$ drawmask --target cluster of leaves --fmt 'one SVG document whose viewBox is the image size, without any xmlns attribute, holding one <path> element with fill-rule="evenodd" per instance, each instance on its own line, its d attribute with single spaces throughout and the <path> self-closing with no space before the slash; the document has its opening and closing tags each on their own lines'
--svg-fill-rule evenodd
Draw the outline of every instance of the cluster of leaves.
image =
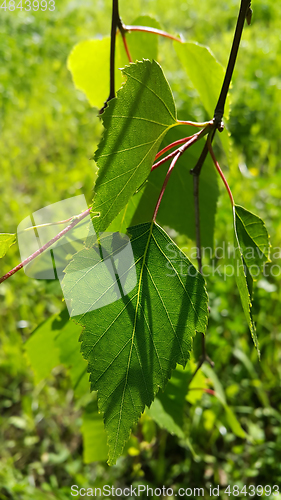
<svg viewBox="0 0 281 500">
<path fill-rule="evenodd" d="M 82 338 L 82 352 L 89 363 L 91 388 L 99 391 L 99 408 L 104 415 L 105 426 L 108 433 L 109 453 L 109 462 L 114 463 L 122 451 L 133 426 L 146 406 L 150 406 L 159 389 L 163 389 L 177 363 L 185 365 L 190 355 L 192 337 L 198 332 L 206 333 L 208 311 L 207 298 L 202 277 L 196 271 L 187 257 L 180 253 L 174 262 L 167 255 L 167 247 L 176 254 L 179 250 L 155 222 L 168 177 L 167 173 L 151 222 L 144 222 L 151 217 L 136 208 L 133 212 L 133 219 L 136 212 L 142 223 L 129 229 L 137 273 L 137 283 L 132 292 L 105 309 L 99 307 L 90 312 L 98 298 L 85 300 L 89 288 L 97 289 L 104 277 L 95 277 L 99 259 L 89 275 L 89 269 L 99 252 L 90 248 L 78 252 L 67 269 L 63 285 L 64 296 L 73 304 L 72 314 L 81 325 L 85 327 Z M 99 171 L 93 204 L 94 213 L 100 213 L 94 228 L 99 233 L 106 230 L 123 209 L 127 210 L 131 198 L 147 180 L 163 138 L 169 130 L 182 124 L 190 124 L 178 120 L 173 96 L 160 66 L 154 61 L 144 60 L 123 69 L 123 77 L 126 81 L 115 98 L 111 100 L 103 114 L 105 132 L 95 156 Z M 237 282 L 247 320 L 257 349 L 258 345 L 255 329 L 251 314 L 252 278 L 245 253 L 250 248 L 261 251 L 261 256 L 255 256 L 255 263 L 262 265 L 268 261 L 269 248 L 267 233 L 260 219 L 240 207 L 234 207 L 234 226 L 237 267 Z M 207 49 L 191 43 L 181 43 L 180 49 L 176 49 L 183 66 L 189 74 L 207 112 L 213 109 L 219 79 L 218 64 Z M 110 42 L 101 40 L 78 45 L 71 55 L 69 65 L 81 88 L 91 95 L 98 95 L 101 73 L 93 83 L 88 73 L 99 53 L 99 44 L 109 59 Z M 133 41 L 137 59 L 151 47 L 147 41 L 142 43 L 146 33 L 142 33 L 141 40 L 136 37 Z M 172 166 L 190 144 L 201 137 L 196 133 L 193 138 L 187 138 L 186 144 L 167 157 L 174 156 Z M 86 313 L 79 317 L 76 307 L 82 301 L 86 306 Z M 188 268 L 187 279 L 182 279 L 181 271 L 183 263 Z M 203 232 L 209 221 L 200 222 L 199 230 Z M 8 247 L 7 242 L 8 235 L 2 244 L 3 254 Z M 175 273 L 167 280 L 167 266 Z M 211 155 L 217 168 L 221 172 L 210 145 Z M 203 199 L 205 209 L 209 214 L 210 210 L 207 200 Z M 184 213 L 185 198 L 181 198 L 181 212 Z M 206 132 L 214 125 L 210 122 L 205 126 Z M 160 154 L 179 142 L 179 140 L 162 150 Z M 178 197 L 180 191 L 174 185 L 174 192 Z M 81 295 L 81 281 L 86 280 L 84 287 Z M 109 255 L 114 258 L 114 252 L 111 248 Z M 98 293 L 102 296 L 105 292 L 102 288 Z M 226 149 L 228 141 L 222 141 Z M 80 273 L 88 260 L 88 266 Z M 168 223 L 173 228 L 178 224 Z M 110 355 L 107 348 L 111 344 Z M 125 336 L 119 335 L 122 329 Z"/>
<path fill-rule="evenodd" d="M 146 202 L 146 211 L 134 206 L 132 219 L 136 218 L 143 224 L 128 228 L 138 269 L 137 291 L 104 310 L 96 309 L 79 317 L 74 307 L 80 302 L 82 272 L 73 274 L 81 269 L 85 262 L 93 262 L 93 256 L 89 250 L 78 252 L 66 270 L 63 289 L 66 297 L 71 297 L 73 305 L 72 314 L 85 329 L 82 335 L 82 353 L 89 362 L 91 388 L 99 391 L 99 407 L 103 414 L 109 442 L 109 462 L 113 463 L 121 452 L 130 430 L 146 404 L 149 407 L 159 388 L 163 388 L 175 363 L 186 364 L 191 346 L 190 339 L 197 331 L 206 332 L 207 303 L 204 290 L 197 285 L 198 273 L 187 273 L 188 279 L 183 283 L 180 268 L 184 263 L 190 270 L 191 264 L 179 254 L 179 268 L 167 256 L 165 250 L 170 246 L 177 256 L 177 248 L 168 242 L 168 234 L 162 242 L 156 235 L 155 220 L 162 197 L 162 190 L 152 217 L 148 212 L 154 197 L 146 188 L 142 197 Z M 124 208 L 123 224 L 128 225 L 132 212 L 130 199 L 146 181 L 153 167 L 154 159 L 164 136 L 171 129 L 182 123 L 178 121 L 173 97 L 160 67 L 155 61 L 143 60 L 127 67 L 122 71 L 125 82 L 115 98 L 109 103 L 102 116 L 105 132 L 95 157 L 99 171 L 92 208 L 101 215 L 95 223 L 96 232 L 105 231 Z M 251 309 L 252 280 L 250 262 L 243 256 L 249 247 L 253 249 L 255 263 L 262 267 L 269 257 L 268 235 L 262 221 L 238 205 L 234 210 L 235 260 L 239 263 L 236 270 L 238 286 L 247 320 L 257 349 L 258 345 Z M 195 44 L 174 42 L 180 61 L 189 74 L 207 112 L 211 113 L 214 108 L 219 77 L 218 65 L 208 50 Z M 89 70 L 100 56 L 98 50 L 100 46 L 109 60 L 110 40 L 97 40 L 80 44 L 71 54 L 69 63 L 76 85 L 86 93 L 92 102 L 96 103 L 100 81 L 89 77 Z M 177 215 L 173 224 L 173 199 L 169 205 L 164 197 L 164 202 L 172 215 L 167 219 L 162 217 L 163 223 L 174 229 L 178 227 Z M 185 213 L 185 198 L 178 197 L 181 190 L 175 184 L 173 194 L 179 199 L 181 214 Z M 166 283 L 165 276 L 168 263 L 174 272 L 173 279 Z M 87 286 L 94 289 L 100 284 L 88 275 Z M 172 359 L 170 348 L 175 342 L 179 344 L 180 351 L 174 353 Z M 145 43 L 139 44 L 138 59 L 147 48 Z M 202 234 L 210 222 L 200 218 Z M 184 294 L 178 295 L 175 287 L 179 283 Z M 207 200 L 203 197 L 205 210 L 211 213 Z M 86 311 L 90 310 L 93 304 L 89 298 Z M 183 346 L 188 342 L 189 347 L 184 355 Z M 110 356 L 105 348 L 111 344 Z M 220 171 L 212 151 L 211 152 L 216 166 Z M 228 141 L 222 141 L 227 150 Z M 89 275 L 88 265 L 84 273 Z M 152 223 L 143 223 L 152 218 Z M 154 180 L 154 191 L 158 191 Z M 137 20 L 135 24 L 139 25 L 142 20 Z M 184 151 L 179 149 L 178 157 Z M 195 226 L 189 217 L 189 224 Z M 209 186 L 212 192 L 214 183 Z M 156 315 L 151 314 L 155 309 Z"/>
</svg>

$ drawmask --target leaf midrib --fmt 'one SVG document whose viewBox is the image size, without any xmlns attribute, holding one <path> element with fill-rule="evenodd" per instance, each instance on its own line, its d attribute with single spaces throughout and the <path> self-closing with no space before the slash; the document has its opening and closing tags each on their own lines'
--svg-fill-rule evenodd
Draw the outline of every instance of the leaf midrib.
<svg viewBox="0 0 281 500">
<path fill-rule="evenodd" d="M 247 312 L 245 311 L 242 298 L 241 296 L 242 306 L 246 317 L 249 317 L 250 321 L 250 326 L 248 322 L 247 320 L 247 322 L 255 345 L 259 355 L 258 343 L 258 339 L 257 339 L 255 323 L 254 323 L 251 312 L 251 308 L 252 304 L 248 286 L 248 284 L 244 269 L 243 260 L 243 256 L 237 232 L 236 225 L 236 216 L 240 218 L 237 213 L 235 208 L 237 207 L 233 206 L 233 210 L 234 232 L 235 236 L 238 246 L 238 248 L 240 260 L 240 266 L 243 270 L 243 278 L 244 276 L 247 292 L 247 299 L 248 307 Z M 240 291 L 239 289 L 239 293 L 240 295 Z"/>
<path fill-rule="evenodd" d="M 176 110 L 174 107 L 175 115 L 173 115 L 171 111 L 161 97 L 152 89 L 146 85 L 134 76 L 129 73 L 129 74 L 124 71 L 125 74 L 136 81 L 142 86 L 149 90 L 151 93 L 155 95 L 158 100 L 162 103 L 174 121 L 176 121 Z"/>
<path fill-rule="evenodd" d="M 116 435 L 115 443 L 114 448 L 114 456 L 116 450 L 120 427 L 123 408 L 124 401 L 128 380 L 129 369 L 131 361 L 135 335 L 136 330 L 137 320 L 138 311 L 140 303 L 141 288 L 143 272 L 145 265 L 146 257 L 153 229 L 154 222 L 151 222 L 149 233 L 146 244 L 141 267 L 139 281 L 137 296 L 137 301 L 135 311 L 134 323 L 132 335 L 131 340 L 131 346 L 128 361 L 123 392 L 120 406 L 119 419 Z"/>
</svg>

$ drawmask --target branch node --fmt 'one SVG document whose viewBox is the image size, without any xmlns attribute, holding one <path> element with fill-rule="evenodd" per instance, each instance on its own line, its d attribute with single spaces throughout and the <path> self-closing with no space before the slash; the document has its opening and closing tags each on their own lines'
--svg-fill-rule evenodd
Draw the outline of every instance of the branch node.
<svg viewBox="0 0 281 500">
<path fill-rule="evenodd" d="M 225 126 L 224 125 L 223 119 L 224 111 L 220 111 L 216 110 L 214 116 L 214 124 L 216 129 L 220 132 L 222 132 L 223 131 Z"/>
</svg>

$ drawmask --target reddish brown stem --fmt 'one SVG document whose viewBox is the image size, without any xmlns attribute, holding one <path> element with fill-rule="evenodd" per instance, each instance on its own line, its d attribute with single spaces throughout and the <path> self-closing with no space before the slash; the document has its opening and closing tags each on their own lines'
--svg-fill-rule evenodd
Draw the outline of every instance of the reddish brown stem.
<svg viewBox="0 0 281 500">
<path fill-rule="evenodd" d="M 164 158 L 160 160 L 156 163 L 152 165 L 151 170 L 151 172 L 164 163 L 171 159 L 178 153 L 178 149 L 168 155 Z"/>
<path fill-rule="evenodd" d="M 127 43 L 126 36 L 125 32 L 121 32 L 121 34 L 123 42 L 124 47 L 128 58 L 129 62 L 133 62 L 133 60 L 131 56 L 129 48 Z"/>
<path fill-rule="evenodd" d="M 212 146 L 211 142 L 210 137 L 208 137 L 207 142 L 208 148 L 213 161 L 216 168 L 218 172 L 224 183 L 230 198 L 232 206 L 234 206 L 234 199 L 232 193 L 225 177 L 223 173 L 215 156 Z"/>
<path fill-rule="evenodd" d="M 177 120 L 177 123 L 183 125 L 188 125 L 196 127 L 201 128 L 205 127 L 209 125 L 212 125 L 214 121 L 212 120 L 205 122 L 197 122 L 189 121 Z"/>
<path fill-rule="evenodd" d="M 194 136 L 189 136 L 191 137 L 188 137 L 175 141 L 164 148 L 160 151 L 159 151 L 155 157 L 155 161 L 156 160 L 160 157 L 165 153 L 174 147 L 179 145 L 183 144 L 192 138 Z"/>
<path fill-rule="evenodd" d="M 88 215 L 89 215 L 91 209 L 90 208 L 85 211 L 79 215 L 75 217 L 75 220 L 65 228 L 52 239 L 26 259 L 15 267 L 2 277 L 0 279 L 0 283 L 1 283 L 9 278 L 18 271 L 33 260 L 47 249 L 54 243 L 57 241 L 76 225 L 79 222 L 83 219 Z"/>
<path fill-rule="evenodd" d="M 168 181 L 175 165 L 182 153 L 182 151 L 178 151 L 175 157 L 172 161 L 169 168 L 164 181 L 158 200 L 155 208 L 152 220 L 155 222 L 159 207 L 163 197 Z"/>
<path fill-rule="evenodd" d="M 141 32 L 145 32 L 159 35 L 179 42 L 182 43 L 181 39 L 164 31 L 154 28 L 142 26 L 127 25 L 123 25 L 124 32 L 125 31 L 131 32 L 134 31 Z"/>
<path fill-rule="evenodd" d="M 199 132 L 188 138 L 186 138 L 187 142 L 182 146 L 171 153 L 164 158 L 160 160 L 152 166 L 151 171 L 155 170 L 158 167 L 170 159 L 176 156 L 179 151 L 181 155 L 184 151 L 185 151 L 193 144 L 198 140 L 208 133 L 210 129 L 210 126 L 213 126 L 213 122 L 211 122 L 211 125 L 209 124 L 203 129 Z M 174 144 L 176 143 L 171 143 Z"/>
</svg>

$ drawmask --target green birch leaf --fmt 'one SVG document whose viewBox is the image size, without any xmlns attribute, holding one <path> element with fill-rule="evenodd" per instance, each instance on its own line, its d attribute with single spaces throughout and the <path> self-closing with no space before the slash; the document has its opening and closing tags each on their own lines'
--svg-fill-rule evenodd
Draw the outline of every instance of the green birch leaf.
<svg viewBox="0 0 281 500">
<path fill-rule="evenodd" d="M 102 39 L 98 39 L 86 40 L 79 43 L 72 49 L 67 61 L 67 67 L 71 73 L 75 87 L 84 92 L 91 105 L 100 109 L 108 97 L 109 93 L 109 76 L 110 68 L 109 64 L 110 44 L 110 36 Z M 122 75 L 116 66 L 115 75 L 116 88 L 119 88 L 122 83 Z"/>
<path fill-rule="evenodd" d="M 256 268 L 262 269 L 265 263 L 269 262 L 269 258 L 270 248 L 268 232 L 262 219 L 240 206 L 236 205 L 235 207 L 236 219 L 236 228 L 240 246 L 243 252 L 243 257 L 251 275 L 255 278 L 256 274 Z"/>
<path fill-rule="evenodd" d="M 197 371 L 196 375 L 192 379 L 192 376 L 195 371 L 197 367 L 197 363 L 195 362 L 194 355 L 194 350 L 193 352 L 193 359 L 188 365 L 185 370 L 189 369 L 188 370 L 189 378 L 187 383 L 188 391 L 185 399 L 192 405 L 200 405 L 205 389 L 209 389 L 209 381 L 203 373 L 201 369 Z M 190 380 L 191 378 L 191 382 L 189 382 Z"/>
<path fill-rule="evenodd" d="M 105 243 L 101 240 L 96 247 L 86 248 L 75 255 L 73 261 L 67 266 L 63 284 L 63 290 L 66 301 L 71 303 L 74 317 L 82 304 L 87 312 L 77 315 L 75 319 L 84 329 L 81 335 L 81 351 L 88 363 L 88 368 L 92 390 L 98 390 L 98 409 L 103 413 L 109 448 L 109 463 L 113 464 L 122 452 L 125 443 L 128 439 L 132 427 L 137 421 L 146 406 L 150 406 L 159 389 L 164 387 L 177 363 L 185 365 L 189 358 L 193 337 L 197 331 L 205 332 L 208 313 L 206 292 L 203 278 L 191 263 L 164 231 L 156 223 L 147 223 L 127 229 L 131 236 L 130 242 L 134 257 L 134 264 L 129 263 L 130 268 L 135 265 L 136 283 L 127 294 L 122 283 L 124 276 L 124 270 L 109 288 L 117 290 L 123 288 L 123 294 L 116 294 L 116 301 L 112 290 L 112 302 L 103 307 L 94 308 L 109 289 L 104 290 L 105 277 L 98 272 L 98 256 L 106 245 L 107 233 L 103 235 Z M 112 252 L 107 245 L 107 257 L 115 261 L 114 249 L 112 244 Z M 182 265 L 189 271 L 182 275 Z M 96 298 L 88 299 L 92 296 L 94 290 L 97 294 Z M 116 263 L 115 277 L 120 268 Z"/>
<path fill-rule="evenodd" d="M 107 229 L 108 232 L 114 232 L 118 231 L 121 233 L 126 233 L 128 227 L 132 225 L 137 225 L 132 222 L 133 218 L 138 208 L 141 199 L 143 194 L 144 189 L 142 188 L 132 196 L 127 204 L 121 211 L 109 226 Z M 146 222 L 152 219 L 151 212 L 145 210 L 141 222 Z"/>
<path fill-rule="evenodd" d="M 0 233 L 0 258 L 4 257 L 7 252 L 11 246 L 15 243 L 16 239 L 16 235 L 15 234 L 5 233 Z"/>
<path fill-rule="evenodd" d="M 176 388 L 176 393 L 165 396 L 167 389 L 172 389 L 173 385 L 173 376 L 168 383 L 162 398 L 159 394 L 153 402 L 150 408 L 146 408 L 146 414 L 156 422 L 159 427 L 168 431 L 170 434 L 175 435 L 180 439 L 185 441 L 185 443 L 191 452 L 194 459 L 199 458 L 196 453 L 189 439 L 183 430 L 183 402 L 182 397 L 184 389 L 186 394 L 187 386 L 187 380 L 185 380 L 185 385 L 179 392 L 179 388 Z"/>
<path fill-rule="evenodd" d="M 174 42 L 174 47 L 183 67 L 197 92 L 204 107 L 210 118 L 213 117 L 215 107 L 218 99 L 224 76 L 224 70 L 222 66 L 217 60 L 209 48 L 194 42 L 185 42 L 181 44 Z M 229 104 L 227 99 L 225 109 L 225 117 L 228 118 L 229 114 Z"/>
<path fill-rule="evenodd" d="M 252 292 L 253 280 L 257 276 L 256 271 L 258 267 L 258 274 L 266 262 L 269 262 L 269 251 L 270 247 L 268 234 L 263 221 L 257 216 L 240 206 L 234 206 L 233 210 L 234 222 L 234 232 L 235 262 L 236 270 L 235 274 L 244 312 L 249 326 L 254 343 L 260 356 L 255 324 L 253 320 L 251 311 L 252 303 Z"/>
<path fill-rule="evenodd" d="M 263 223 L 258 217 L 242 208 L 234 206 L 233 209 L 234 231 L 234 267 L 236 280 L 243 308 L 252 337 L 259 356 L 260 357 L 257 334 L 251 311 L 252 305 L 252 285 L 253 279 L 248 267 L 250 259 L 245 260 L 243 250 L 248 252 L 248 243 L 250 243 L 252 249 L 257 251 L 255 259 L 261 266 L 268 258 L 269 248 L 268 236 Z"/>
<path fill-rule="evenodd" d="M 102 115 L 105 131 L 95 156 L 99 170 L 95 188 L 95 194 L 93 200 L 93 211 L 101 213 L 94 223 L 96 231 L 104 231 L 128 202 L 130 198 L 144 182 L 149 174 L 156 154 L 164 136 L 169 129 L 177 124 L 175 104 L 171 90 L 160 66 L 154 61 L 146 60 L 126 67 L 123 72 L 127 78 L 127 82 L 118 92 L 116 98 L 112 99 Z"/>
<path fill-rule="evenodd" d="M 76 397 L 81 397 L 88 393 L 90 389 L 89 378 L 87 371 L 87 364 L 81 355 L 78 342 L 81 330 L 73 321 L 69 321 L 69 315 L 65 309 L 60 315 L 59 319 L 54 324 L 54 328 L 59 328 L 60 324 L 58 323 L 67 317 L 67 323 L 55 337 L 54 342 L 55 348 L 59 348 L 59 353 L 60 363 L 68 368 L 72 386 L 74 392 Z"/>
<path fill-rule="evenodd" d="M 92 106 L 100 109 L 108 97 L 110 84 L 109 78 L 110 70 L 110 37 L 106 37 L 101 39 L 93 39 L 83 41 L 74 46 L 68 58 L 67 66 L 72 75 L 73 80 L 75 87 L 84 93 Z M 133 61 L 140 60 L 144 58 L 157 60 L 158 54 L 158 37 L 149 33 L 133 32 L 126 35 L 127 42 Z M 123 67 L 128 63 L 128 58 L 123 45 L 122 38 L 118 31 L 116 38 L 115 77 L 115 81 L 116 89 L 120 88 L 124 81 L 124 77 L 119 69 Z M 141 16 L 132 23 L 134 25 L 145 25 L 160 29 L 162 28 L 156 20 L 148 16 Z"/>
<path fill-rule="evenodd" d="M 247 321 L 253 340 L 255 346 L 257 350 L 259 357 L 260 355 L 256 330 L 256 328 L 252 316 L 251 310 L 252 306 L 251 295 L 251 285 L 248 281 L 246 275 L 246 266 L 244 262 L 242 253 L 241 249 L 237 235 L 236 228 L 234 231 L 234 243 L 235 247 L 234 258 L 234 263 L 235 275 L 238 288 L 243 308 Z"/>
</svg>

